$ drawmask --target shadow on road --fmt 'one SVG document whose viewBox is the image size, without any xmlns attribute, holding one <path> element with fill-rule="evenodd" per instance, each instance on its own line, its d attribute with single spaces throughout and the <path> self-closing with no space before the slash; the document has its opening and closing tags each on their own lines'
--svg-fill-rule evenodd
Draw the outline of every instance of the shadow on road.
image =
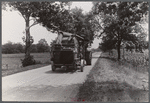
<svg viewBox="0 0 150 103">
<path fill-rule="evenodd" d="M 61 102 L 59 101 L 64 102 L 73 102 L 78 99 L 76 99 L 76 95 L 78 91 L 78 89 L 81 84 L 73 84 L 69 85 L 65 85 L 61 86 L 63 85 L 58 86 L 44 85 L 28 86 L 16 88 L 14 92 L 10 91 L 7 92 L 9 93 L 3 94 L 2 93 L 2 97 L 3 101 L 9 101 L 22 102 L 26 101 L 33 102 Z"/>
<path fill-rule="evenodd" d="M 93 59 L 97 58 L 101 58 L 99 57 L 92 57 Z"/>
<path fill-rule="evenodd" d="M 114 58 L 106 57 L 104 56 L 102 56 L 98 58 L 100 58 L 109 59 L 114 61 L 118 61 Z"/>
<path fill-rule="evenodd" d="M 65 74 L 63 73 L 68 74 L 72 74 L 77 72 L 81 72 L 79 69 L 75 70 L 74 69 L 70 69 L 66 70 L 61 68 L 58 68 L 54 71 L 51 70 L 44 73 L 49 74 Z"/>
</svg>

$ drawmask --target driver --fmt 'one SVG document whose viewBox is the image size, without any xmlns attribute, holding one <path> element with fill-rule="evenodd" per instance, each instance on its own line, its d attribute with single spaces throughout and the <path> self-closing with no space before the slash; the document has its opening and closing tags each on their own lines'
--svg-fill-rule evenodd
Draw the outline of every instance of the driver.
<svg viewBox="0 0 150 103">
<path fill-rule="evenodd" d="M 62 41 L 63 35 L 63 33 L 62 32 L 58 32 L 58 36 L 56 40 L 56 44 L 60 44 L 60 46 Z"/>
</svg>

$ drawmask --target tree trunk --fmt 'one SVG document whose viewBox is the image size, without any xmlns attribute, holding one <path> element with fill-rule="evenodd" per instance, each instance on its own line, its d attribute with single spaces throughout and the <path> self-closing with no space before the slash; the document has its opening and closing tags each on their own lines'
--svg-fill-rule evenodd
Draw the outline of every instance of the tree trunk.
<svg viewBox="0 0 150 103">
<path fill-rule="evenodd" d="M 120 60 L 120 47 L 121 41 L 118 41 L 117 49 L 118 53 L 118 60 Z"/>
<path fill-rule="evenodd" d="M 125 58 L 124 53 L 124 46 L 123 49 L 123 60 Z"/>
<path fill-rule="evenodd" d="M 138 47 L 136 43 L 135 47 L 135 51 L 138 52 Z"/>
<path fill-rule="evenodd" d="M 27 17 L 26 22 L 26 43 L 25 54 L 25 58 L 29 57 L 30 55 L 30 35 L 29 22 L 29 17 Z"/>
</svg>

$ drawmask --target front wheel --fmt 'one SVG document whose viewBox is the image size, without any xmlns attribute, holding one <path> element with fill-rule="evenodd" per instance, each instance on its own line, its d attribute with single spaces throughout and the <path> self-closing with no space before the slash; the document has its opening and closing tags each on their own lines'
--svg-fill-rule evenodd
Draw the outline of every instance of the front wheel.
<svg viewBox="0 0 150 103">
<path fill-rule="evenodd" d="M 91 65 L 92 55 L 92 53 L 90 51 L 89 54 L 86 60 L 87 64 L 87 65 Z"/>
<path fill-rule="evenodd" d="M 91 65 L 91 59 L 88 59 L 87 64 L 87 65 Z"/>
</svg>

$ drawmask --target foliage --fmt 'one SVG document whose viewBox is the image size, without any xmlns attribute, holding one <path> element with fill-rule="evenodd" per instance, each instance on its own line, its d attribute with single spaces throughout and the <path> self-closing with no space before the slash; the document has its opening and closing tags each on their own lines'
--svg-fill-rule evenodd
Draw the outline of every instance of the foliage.
<svg viewBox="0 0 150 103">
<path fill-rule="evenodd" d="M 30 49 L 33 39 L 31 42 L 30 29 L 31 27 L 39 23 L 39 18 L 41 19 L 47 13 L 44 12 L 48 12 L 49 13 L 49 17 L 54 19 L 49 20 L 52 22 L 43 21 L 49 23 L 48 25 L 52 25 L 50 24 L 53 23 L 55 24 L 57 21 L 57 17 L 56 12 L 59 13 L 62 9 L 65 3 L 66 2 L 61 2 L 60 4 L 53 2 L 34 2 L 24 1 L 22 2 L 14 1 L 12 2 L 4 2 L 2 3 L 4 11 L 7 8 L 4 8 L 8 5 L 13 8 L 10 10 L 15 10 L 19 11 L 20 15 L 24 18 L 26 25 L 25 31 L 26 35 L 26 38 L 24 40 L 26 44 L 25 45 L 25 62 L 26 60 L 26 59 L 31 58 L 30 55 Z M 30 21 L 33 20 L 34 22 L 34 23 L 30 25 Z"/>
<path fill-rule="evenodd" d="M 37 53 L 38 49 L 37 51 L 37 44 L 32 44 L 30 48 L 30 52 L 33 53 Z"/>
<path fill-rule="evenodd" d="M 93 34 L 94 34 L 91 28 L 91 26 L 89 22 L 89 17 L 88 15 L 90 14 L 83 14 L 82 12 L 83 10 L 79 8 L 76 7 L 75 9 L 67 10 L 68 9 L 63 9 L 58 12 L 57 9 L 54 11 L 52 11 L 56 14 L 54 15 L 53 15 L 49 12 L 51 11 L 41 11 L 38 16 L 39 18 L 39 22 L 45 27 L 49 30 L 58 30 L 71 33 L 81 35 L 86 35 L 84 36 L 88 38 L 87 39 L 92 41 L 93 39 Z M 59 9 L 59 4 L 58 7 Z"/>
<path fill-rule="evenodd" d="M 23 53 L 24 51 L 23 45 L 19 43 L 15 43 L 9 42 L 3 45 L 2 46 L 2 53 L 6 54 L 17 53 Z"/>
<path fill-rule="evenodd" d="M 21 59 L 22 65 L 23 67 L 31 65 L 34 65 L 36 62 L 31 54 L 30 56 L 26 57 L 23 59 Z"/>
<path fill-rule="evenodd" d="M 12 47 L 13 49 L 12 44 L 12 42 L 9 42 L 3 46 L 2 47 L 2 53 L 12 53 L 13 51 Z"/>
<path fill-rule="evenodd" d="M 147 49 L 143 51 L 145 53 L 141 53 L 133 52 L 132 53 L 128 51 L 124 51 L 124 54 L 123 51 L 121 48 L 121 55 L 123 58 L 118 62 L 120 65 L 124 65 L 128 66 L 128 67 L 133 69 L 139 72 L 145 73 L 143 72 L 148 72 L 149 68 L 149 50 Z M 113 52 L 112 55 L 110 55 L 107 53 L 106 53 L 108 57 L 112 59 L 113 60 L 117 60 L 117 52 L 114 48 L 112 51 Z"/>
<path fill-rule="evenodd" d="M 66 5 L 70 6 L 71 4 L 71 2 L 32 2 L 27 2 L 29 1 L 23 2 L 17 2 L 17 1 L 15 2 L 4 2 L 3 5 L 6 3 L 10 6 L 13 7 L 13 10 L 18 10 L 21 15 L 25 20 L 26 24 L 26 39 L 25 41 L 26 45 L 25 52 L 26 56 L 29 56 L 31 50 L 30 50 L 31 44 L 30 37 L 30 28 L 38 23 L 42 24 L 45 27 L 49 30 L 58 29 L 62 31 L 73 33 L 80 35 L 85 35 L 86 39 L 90 40 L 91 43 L 93 39 L 93 31 L 89 22 L 89 14 L 84 15 L 82 12 L 83 10 L 79 8 L 71 9 L 73 10 L 68 10 L 64 8 Z M 34 23 L 30 25 L 30 21 L 33 20 L 34 22 Z M 41 47 L 41 44 L 39 44 L 39 47 Z"/>
<path fill-rule="evenodd" d="M 25 57 L 23 61 L 22 59 L 22 65 L 25 66 L 34 64 L 34 61 L 32 56 L 30 56 L 30 47 L 32 43 L 30 39 L 31 39 L 30 36 L 31 38 L 30 33 L 30 27 L 32 27 L 32 26 L 37 24 L 36 19 L 34 19 L 34 23 L 31 25 L 30 26 L 30 21 L 31 17 L 37 13 L 39 12 L 37 11 L 41 8 L 37 8 L 38 4 L 38 2 L 30 2 L 26 1 L 22 2 L 14 1 L 12 2 L 4 2 L 6 3 L 11 7 L 12 7 L 13 10 L 15 10 L 19 11 L 20 15 L 24 18 L 26 27 L 25 29 L 26 35 L 26 39 L 24 39 L 25 45 Z"/>
<path fill-rule="evenodd" d="M 115 48 L 115 47 L 114 43 L 115 45 L 117 41 L 115 40 L 108 40 L 99 44 L 99 48 L 104 52 L 111 50 Z"/>
<path fill-rule="evenodd" d="M 94 12 L 95 16 L 94 17 L 93 24 L 98 33 L 99 32 L 101 33 L 99 34 L 97 33 L 96 37 L 101 37 L 103 38 L 102 41 L 104 45 L 105 46 L 111 42 L 113 42 L 112 46 L 113 45 L 116 46 L 118 51 L 118 61 L 120 58 L 120 51 L 121 43 L 127 41 L 132 41 L 133 43 L 137 41 L 137 39 L 136 35 L 134 35 L 132 31 L 133 31 L 132 27 L 136 25 L 136 22 L 139 22 L 143 16 L 143 15 L 147 15 L 148 11 L 148 2 L 98 2 L 94 5 L 97 7 L 94 7 L 95 11 Z M 109 48 L 107 49 L 112 49 L 110 48 Z"/>
<path fill-rule="evenodd" d="M 126 52 L 125 59 L 126 61 L 130 63 L 134 66 L 136 67 L 139 66 L 148 66 L 149 59 L 148 54 L 144 55 L 144 54 L 133 53 L 135 54 L 127 53 Z"/>
<path fill-rule="evenodd" d="M 136 34 L 137 34 L 137 41 L 136 41 L 136 51 L 138 51 L 139 48 L 139 51 L 141 51 L 142 52 L 142 49 L 144 49 L 146 47 L 147 43 L 146 42 L 147 42 L 146 39 L 148 35 L 148 32 L 145 31 L 145 29 L 141 26 L 142 24 L 141 23 L 136 23 L 136 25 L 133 28 Z M 148 30 L 147 30 L 148 31 Z"/>
<path fill-rule="evenodd" d="M 77 34 L 81 35 L 81 34 L 85 35 L 86 39 L 87 39 L 91 42 L 93 39 L 93 32 L 91 28 L 90 24 L 87 17 L 90 17 L 86 15 L 83 15 L 82 10 L 77 8 L 71 12 L 70 11 L 70 10 L 65 9 L 64 6 L 68 5 L 70 6 L 71 4 L 67 2 L 33 2 L 25 1 L 21 2 L 15 1 L 13 2 L 3 2 L 3 9 L 5 9 L 5 6 L 8 5 L 13 8 L 10 10 L 15 10 L 19 11 L 20 15 L 24 18 L 26 25 L 25 31 L 26 37 L 23 39 L 25 43 L 25 59 L 29 59 L 30 57 L 30 52 L 36 50 L 35 46 L 35 45 L 33 46 L 31 45 L 33 40 L 31 41 L 30 30 L 31 27 L 39 23 L 41 24 L 49 30 L 53 30 L 57 28 L 57 31 L 59 28 L 59 30 Z M 40 43 L 39 42 L 36 46 L 37 46 L 37 51 L 40 52 L 44 52 L 44 49 L 47 49 L 48 52 L 48 50 L 47 46 Z M 30 21 L 33 20 L 34 22 L 34 23 L 30 25 Z M 31 47 L 34 47 L 34 49 L 31 49 Z"/>
<path fill-rule="evenodd" d="M 64 22 L 65 24 L 66 20 L 69 20 L 68 15 L 68 11 L 63 7 L 67 4 L 65 2 L 61 2 L 57 3 L 53 2 L 55 3 L 45 2 L 41 2 L 40 7 L 41 5 L 41 10 L 35 15 L 32 17 L 37 17 L 38 19 L 37 21 L 49 30 L 53 29 L 55 25 L 56 26 L 58 27 L 62 30 L 65 30 L 64 27 L 65 29 L 64 25 L 65 27 Z"/>
<path fill-rule="evenodd" d="M 41 41 L 40 39 L 37 45 L 37 52 L 40 52 L 38 53 L 43 52 L 49 52 L 49 47 L 47 41 L 45 39 L 41 39 Z"/>
<path fill-rule="evenodd" d="M 149 49 L 149 41 L 145 41 L 144 44 L 143 48 L 145 49 Z"/>
<path fill-rule="evenodd" d="M 80 8 L 76 8 L 78 7 L 75 8 L 71 10 L 71 15 L 72 15 L 74 19 L 73 20 L 74 24 L 74 28 L 72 29 L 75 29 L 75 33 L 79 35 L 84 35 L 85 38 L 90 41 L 91 44 L 92 42 L 94 38 L 93 39 L 94 34 L 94 30 L 93 29 L 90 21 L 92 18 L 91 19 L 92 15 L 92 12 L 91 12 L 84 14 L 82 9 Z"/>
<path fill-rule="evenodd" d="M 5 54 L 9 54 L 20 53 L 24 53 L 25 51 L 25 46 L 20 43 L 15 43 L 9 42 L 3 45 L 2 46 L 2 53 Z M 46 40 L 44 39 L 40 39 L 42 40 L 38 40 L 40 41 L 36 44 L 31 45 L 30 50 L 31 53 L 36 53 L 41 52 L 39 53 L 44 52 L 49 52 L 50 47 L 49 46 Z"/>
</svg>

